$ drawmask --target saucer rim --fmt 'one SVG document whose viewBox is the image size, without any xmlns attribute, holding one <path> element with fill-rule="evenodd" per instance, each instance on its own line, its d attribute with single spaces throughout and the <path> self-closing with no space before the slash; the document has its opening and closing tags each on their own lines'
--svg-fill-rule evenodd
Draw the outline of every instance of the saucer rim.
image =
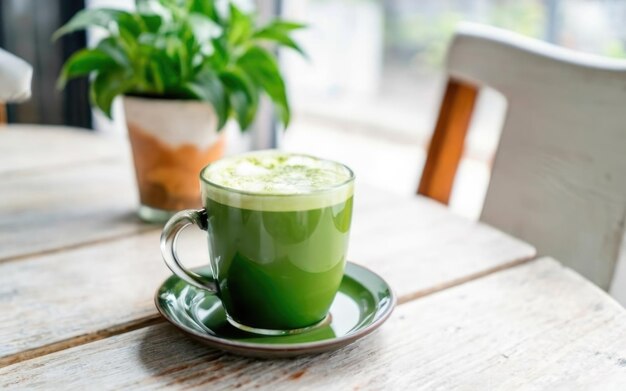
<svg viewBox="0 0 626 391">
<path fill-rule="evenodd" d="M 175 321 L 169 317 L 159 303 L 159 292 L 161 288 L 173 275 L 165 279 L 159 286 L 154 295 L 154 303 L 160 315 L 169 323 L 181 331 L 195 339 L 205 343 L 209 342 L 216 348 L 221 348 L 222 350 L 234 352 L 241 354 L 260 352 L 267 353 L 300 353 L 302 354 L 323 352 L 328 348 L 345 346 L 355 341 L 368 335 L 379 328 L 392 314 L 397 304 L 397 295 L 389 283 L 377 273 L 373 271 L 369 268 L 353 262 L 347 261 L 346 263 L 358 268 L 362 269 L 380 279 L 388 288 L 390 301 L 378 319 L 353 333 L 349 333 L 338 338 L 332 338 L 319 341 L 288 344 L 283 343 L 275 344 L 265 344 L 257 342 L 245 342 L 228 339 L 201 333 L 191 329 L 186 326 Z"/>
</svg>

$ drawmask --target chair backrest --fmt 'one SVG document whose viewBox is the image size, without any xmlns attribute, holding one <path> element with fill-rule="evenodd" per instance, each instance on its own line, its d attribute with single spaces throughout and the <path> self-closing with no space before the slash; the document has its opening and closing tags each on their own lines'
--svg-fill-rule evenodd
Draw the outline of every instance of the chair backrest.
<svg viewBox="0 0 626 391">
<path fill-rule="evenodd" d="M 31 92 L 31 82 L 33 70 L 31 66 L 23 60 L 0 48 L 0 102 L 20 102 L 30 98 Z"/>
<path fill-rule="evenodd" d="M 464 23 L 457 31 L 448 52 L 447 69 L 451 81 L 450 86 L 468 90 L 488 86 L 502 93 L 508 101 L 508 108 L 481 217 L 484 221 L 535 245 L 540 254 L 552 255 L 581 273 L 604 289 L 608 289 L 617 260 L 626 221 L 626 61 L 607 59 L 575 52 L 494 28 Z M 419 192 L 446 202 L 445 188 L 438 197 L 431 185 L 446 152 L 446 144 L 452 144 L 452 153 L 458 153 L 458 136 L 436 135 L 455 128 L 446 124 L 454 121 L 442 117 L 446 103 L 445 97 L 426 166 L 430 174 L 423 177 Z M 466 91 L 465 104 L 457 104 L 457 127 L 464 138 L 467 124 L 459 120 L 473 104 Z M 449 169 L 439 168 L 446 180 L 453 180 Z M 447 104 L 455 107 L 455 102 L 448 99 Z M 451 159 L 458 164 L 459 155 Z"/>
<path fill-rule="evenodd" d="M 29 98 L 31 94 L 31 82 L 33 70 L 31 66 L 21 59 L 7 52 L 0 48 L 0 125 L 7 122 L 6 110 L 5 103 L 10 102 L 20 102 Z"/>
</svg>

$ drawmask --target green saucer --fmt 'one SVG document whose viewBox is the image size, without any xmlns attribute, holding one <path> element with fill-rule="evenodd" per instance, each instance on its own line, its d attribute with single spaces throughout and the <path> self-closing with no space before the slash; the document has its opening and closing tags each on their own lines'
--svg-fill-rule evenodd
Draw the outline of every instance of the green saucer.
<svg viewBox="0 0 626 391">
<path fill-rule="evenodd" d="M 396 303 L 396 298 L 391 288 L 380 276 L 361 266 L 348 262 L 341 285 L 330 310 L 330 322 L 313 330 L 296 335 L 274 336 L 265 336 L 244 332 L 228 323 L 221 302 L 217 297 L 189 285 L 176 276 L 172 276 L 163 283 L 155 295 L 156 306 L 163 317 L 175 326 L 192 337 L 211 347 L 246 356 L 263 357 L 284 357 L 318 353 L 339 348 L 353 342 L 377 329 L 390 315 Z M 210 271 L 207 267 L 195 269 L 198 274 L 210 275 Z"/>
</svg>

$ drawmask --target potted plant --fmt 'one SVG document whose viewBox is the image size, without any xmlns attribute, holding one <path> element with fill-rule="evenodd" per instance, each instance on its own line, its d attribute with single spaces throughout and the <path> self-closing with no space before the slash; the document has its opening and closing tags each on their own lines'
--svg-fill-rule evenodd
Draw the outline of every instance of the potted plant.
<svg viewBox="0 0 626 391">
<path fill-rule="evenodd" d="M 290 34 L 304 25 L 282 20 L 275 20 L 263 26 L 257 26 L 254 13 L 243 11 L 230 1 L 194 0 L 136 0 L 136 10 L 132 12 L 115 9 L 86 9 L 77 14 L 54 34 L 53 39 L 77 30 L 93 27 L 104 29 L 107 34 L 95 47 L 83 49 L 73 54 L 63 66 L 58 82 L 59 88 L 63 88 L 69 79 L 90 76 L 90 101 L 111 119 L 112 102 L 116 96 L 122 95 L 141 203 L 139 216 L 148 221 L 164 221 L 177 210 L 201 206 L 197 176 L 202 167 L 223 155 L 224 139 L 220 132 L 229 118 L 234 118 L 244 132 L 255 118 L 261 94 L 265 94 L 271 99 L 284 126 L 289 124 L 290 112 L 285 87 L 272 46 L 285 46 L 303 53 Z"/>
</svg>

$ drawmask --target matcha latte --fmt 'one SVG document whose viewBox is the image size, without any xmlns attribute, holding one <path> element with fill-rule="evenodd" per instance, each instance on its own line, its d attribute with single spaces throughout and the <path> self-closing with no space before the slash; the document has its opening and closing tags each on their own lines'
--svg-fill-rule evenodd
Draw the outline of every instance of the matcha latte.
<svg viewBox="0 0 626 391">
<path fill-rule="evenodd" d="M 270 330 L 294 330 L 314 325 L 325 318 L 340 284 L 344 269 L 352 211 L 354 177 L 350 170 L 342 164 L 309 156 L 275 151 L 261 151 L 223 159 L 206 167 L 201 174 L 203 201 L 206 212 L 211 264 L 219 295 L 230 321 L 243 328 Z"/>
</svg>

